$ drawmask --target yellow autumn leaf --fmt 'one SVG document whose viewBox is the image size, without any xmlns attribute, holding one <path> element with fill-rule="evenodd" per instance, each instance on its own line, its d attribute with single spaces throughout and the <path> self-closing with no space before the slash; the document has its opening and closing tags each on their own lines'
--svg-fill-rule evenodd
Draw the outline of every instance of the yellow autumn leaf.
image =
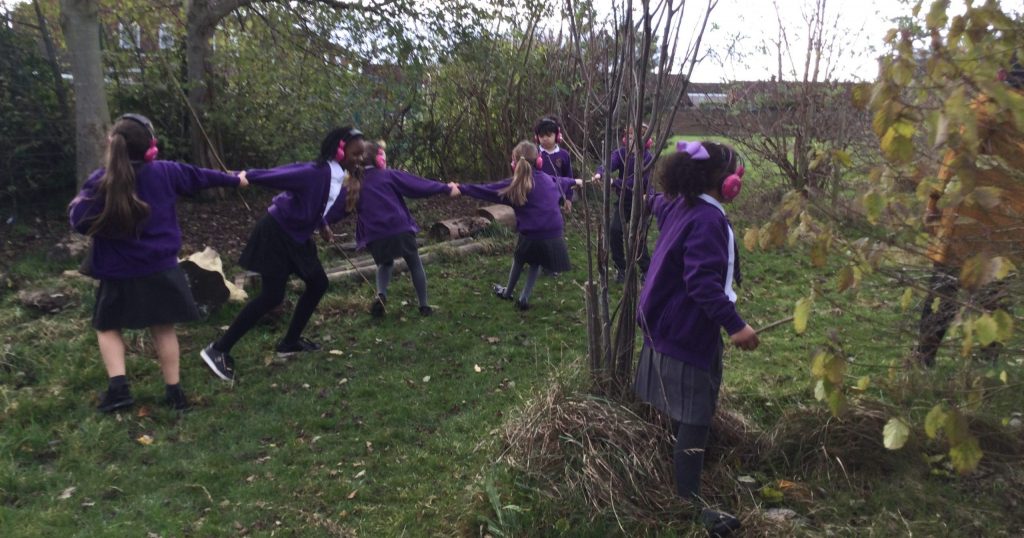
<svg viewBox="0 0 1024 538">
<path fill-rule="evenodd" d="M 753 252 L 757 247 L 759 243 L 759 234 L 760 230 L 756 227 L 752 227 L 747 229 L 745 233 L 743 241 L 745 247 L 748 251 Z"/>
<path fill-rule="evenodd" d="M 893 450 L 898 450 L 904 446 L 909 438 L 910 430 L 906 422 L 902 419 L 898 417 L 892 417 L 886 424 L 883 429 L 883 442 L 886 449 Z"/>
<path fill-rule="evenodd" d="M 794 329 L 797 334 L 803 334 L 807 329 L 811 307 L 811 300 L 808 298 L 802 298 L 796 302 L 794 313 Z"/>
<path fill-rule="evenodd" d="M 146 446 L 152 445 L 154 443 L 154 439 L 149 435 L 143 434 L 135 440 L 140 444 Z"/>
</svg>

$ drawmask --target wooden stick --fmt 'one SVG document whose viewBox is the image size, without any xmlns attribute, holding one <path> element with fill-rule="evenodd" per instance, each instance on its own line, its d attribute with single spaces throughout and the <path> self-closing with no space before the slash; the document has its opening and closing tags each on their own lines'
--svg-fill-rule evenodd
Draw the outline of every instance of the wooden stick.
<svg viewBox="0 0 1024 538">
<path fill-rule="evenodd" d="M 789 317 L 772 322 L 754 331 L 758 334 L 771 330 L 788 323 L 794 321 L 794 316 L 789 316 Z"/>
</svg>

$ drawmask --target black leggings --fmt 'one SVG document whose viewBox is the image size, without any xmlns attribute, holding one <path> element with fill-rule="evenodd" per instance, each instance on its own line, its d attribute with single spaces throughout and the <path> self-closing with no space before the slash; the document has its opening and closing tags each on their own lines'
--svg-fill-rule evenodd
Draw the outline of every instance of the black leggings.
<svg viewBox="0 0 1024 538">
<path fill-rule="evenodd" d="M 695 425 L 680 423 L 673 421 L 673 426 L 676 433 L 676 442 L 673 452 L 674 472 L 677 494 L 685 500 L 693 502 L 700 502 L 700 484 L 706 446 L 709 435 L 710 427 L 705 425 Z"/>
<path fill-rule="evenodd" d="M 259 295 L 247 303 L 221 338 L 214 343 L 214 349 L 227 353 L 264 316 L 283 302 L 289 277 L 272 277 L 261 274 L 261 291 Z M 305 288 L 298 301 L 287 332 L 282 341 L 286 343 L 296 343 L 322 297 L 326 293 L 329 284 L 326 273 L 322 270 L 307 279 L 303 279 Z"/>
</svg>

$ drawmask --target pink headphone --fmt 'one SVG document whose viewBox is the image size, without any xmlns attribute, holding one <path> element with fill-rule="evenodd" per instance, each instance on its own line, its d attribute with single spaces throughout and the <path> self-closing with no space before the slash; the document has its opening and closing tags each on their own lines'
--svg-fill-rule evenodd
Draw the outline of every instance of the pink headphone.
<svg viewBox="0 0 1024 538">
<path fill-rule="evenodd" d="M 742 187 L 742 177 L 744 174 L 745 169 L 742 164 L 737 167 L 735 172 L 724 179 L 720 188 L 723 199 L 727 201 L 731 201 L 739 195 Z"/>
<path fill-rule="evenodd" d="M 724 178 L 719 188 L 720 193 L 725 201 L 731 201 L 739 195 L 742 188 L 742 176 L 744 175 L 745 169 L 743 165 L 739 164 L 736 171 Z M 707 150 L 701 142 L 678 141 L 676 147 L 677 151 L 689 154 L 691 159 L 696 160 L 708 160 L 710 156 Z M 727 146 L 723 146 L 728 150 L 727 158 L 727 162 L 732 161 L 734 155 L 732 149 Z"/>
<path fill-rule="evenodd" d="M 539 152 L 535 162 L 535 168 L 538 170 L 542 169 L 544 162 L 542 157 Z M 513 158 L 510 162 L 510 166 L 514 173 L 516 166 L 517 160 Z"/>
<path fill-rule="evenodd" d="M 338 148 L 334 159 L 340 163 L 345 159 L 345 154 L 346 138 L 354 138 L 363 136 L 363 133 L 357 129 L 352 128 L 343 136 L 339 142 Z"/>
<path fill-rule="evenodd" d="M 144 154 L 144 161 L 148 163 L 156 159 L 159 152 L 157 145 L 158 143 L 153 126 L 149 119 L 144 116 L 139 114 L 128 113 L 121 116 L 118 120 L 123 119 L 133 121 L 144 126 L 150 135 L 149 147 Z"/>
<path fill-rule="evenodd" d="M 543 125 L 551 124 L 555 126 L 556 143 L 560 144 L 563 143 L 563 139 L 561 131 L 560 126 L 557 121 L 550 117 L 542 118 L 535 129 L 535 143 L 540 144 L 539 134 L 539 130 Z"/>
</svg>

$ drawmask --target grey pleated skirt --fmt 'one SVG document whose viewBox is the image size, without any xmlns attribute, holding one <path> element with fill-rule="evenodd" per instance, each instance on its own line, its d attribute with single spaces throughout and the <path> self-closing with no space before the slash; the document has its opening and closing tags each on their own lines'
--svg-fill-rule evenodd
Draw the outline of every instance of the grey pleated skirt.
<svg viewBox="0 0 1024 538">
<path fill-rule="evenodd" d="M 722 347 L 720 346 L 709 370 L 702 369 L 658 352 L 645 343 L 637 365 L 634 389 L 637 396 L 676 421 L 691 425 L 710 425 L 716 408 L 722 379 Z"/>
</svg>

